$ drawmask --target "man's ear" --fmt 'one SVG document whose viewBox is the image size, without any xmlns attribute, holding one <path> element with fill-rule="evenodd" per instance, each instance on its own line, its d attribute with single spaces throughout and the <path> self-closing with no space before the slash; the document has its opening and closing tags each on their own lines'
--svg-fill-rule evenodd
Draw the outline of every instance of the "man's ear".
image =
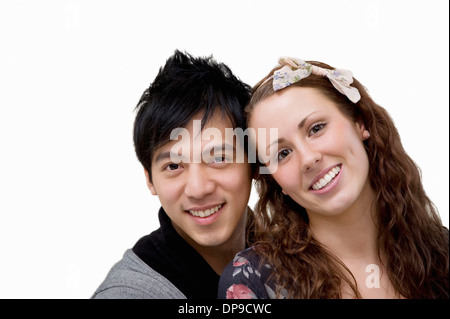
<svg viewBox="0 0 450 319">
<path fill-rule="evenodd" d="M 254 164 L 252 164 L 252 177 L 250 177 L 254 180 L 257 180 L 259 177 L 259 169 L 258 165 Z"/>
<path fill-rule="evenodd" d="M 156 189 L 155 188 L 152 182 L 151 182 L 149 174 L 147 170 L 145 169 L 144 168 L 146 178 L 146 182 L 148 187 L 151 192 L 152 195 L 157 195 Z"/>
</svg>

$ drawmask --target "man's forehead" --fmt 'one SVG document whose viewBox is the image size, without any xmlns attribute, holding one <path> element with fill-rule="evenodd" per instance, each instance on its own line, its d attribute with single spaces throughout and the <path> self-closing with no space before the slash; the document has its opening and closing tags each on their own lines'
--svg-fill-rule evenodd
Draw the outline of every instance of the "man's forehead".
<svg viewBox="0 0 450 319">
<path fill-rule="evenodd" d="M 182 148 L 193 150 L 197 147 L 203 150 L 205 148 L 210 148 L 235 149 L 234 145 L 236 140 L 234 133 L 234 129 L 231 125 L 227 126 L 223 124 L 218 127 L 208 124 L 201 128 L 200 120 L 194 120 L 198 122 L 191 125 L 191 129 L 188 129 L 188 127 L 172 129 L 171 137 L 168 141 L 156 149 L 153 155 L 153 159 L 155 162 L 159 160 L 164 159 L 170 156 L 170 154 L 177 155 L 181 155 L 180 153 Z"/>
<path fill-rule="evenodd" d="M 204 113 L 200 113 L 193 117 L 189 120 L 184 128 L 191 132 L 195 129 L 198 129 L 198 127 L 193 127 L 198 123 L 202 124 L 200 127 L 202 131 L 210 127 L 221 129 L 229 128 L 233 128 L 233 122 L 230 117 L 217 110 L 214 114 L 207 119 L 204 119 Z M 181 129 L 180 127 L 176 129 Z"/>
</svg>

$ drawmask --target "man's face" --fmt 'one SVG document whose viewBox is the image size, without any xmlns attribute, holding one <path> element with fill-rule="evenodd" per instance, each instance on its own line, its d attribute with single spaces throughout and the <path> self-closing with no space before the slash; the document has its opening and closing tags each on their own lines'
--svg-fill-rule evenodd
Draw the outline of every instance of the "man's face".
<svg viewBox="0 0 450 319">
<path fill-rule="evenodd" d="M 250 194 L 252 177 L 251 166 L 247 161 L 240 163 L 235 160 L 237 152 L 243 152 L 243 146 L 232 135 L 224 133 L 226 128 L 232 129 L 232 125 L 230 119 L 224 119 L 218 111 L 205 126 L 200 134 L 200 130 L 194 124 L 193 120 L 201 120 L 201 114 L 193 118 L 183 130 L 186 134 L 177 140 L 173 140 L 156 150 L 152 159 L 151 182 L 147 179 L 149 188 L 152 194 L 158 196 L 162 206 L 172 221 L 173 226 L 182 237 L 193 246 L 215 247 L 233 243 L 244 238 L 246 215 L 246 209 Z M 211 132 L 220 133 L 213 136 Z"/>
</svg>

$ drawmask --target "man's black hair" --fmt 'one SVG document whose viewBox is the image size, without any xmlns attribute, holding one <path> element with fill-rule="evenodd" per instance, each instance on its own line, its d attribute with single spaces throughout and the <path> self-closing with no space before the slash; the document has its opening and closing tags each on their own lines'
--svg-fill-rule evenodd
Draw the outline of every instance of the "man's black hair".
<svg viewBox="0 0 450 319">
<path fill-rule="evenodd" d="M 169 142 L 171 131 L 176 128 L 186 127 L 191 119 L 200 112 L 204 114 L 201 122 L 202 128 L 214 114 L 219 109 L 223 116 L 230 119 L 234 128 L 246 129 L 246 121 L 244 108 L 250 100 L 251 87 L 237 78 L 225 64 L 216 62 L 212 56 L 206 57 L 195 57 L 177 50 L 160 69 L 153 83 L 145 90 L 138 103 L 133 135 L 135 150 L 138 158 L 151 177 L 151 163 L 154 151 Z"/>
</svg>

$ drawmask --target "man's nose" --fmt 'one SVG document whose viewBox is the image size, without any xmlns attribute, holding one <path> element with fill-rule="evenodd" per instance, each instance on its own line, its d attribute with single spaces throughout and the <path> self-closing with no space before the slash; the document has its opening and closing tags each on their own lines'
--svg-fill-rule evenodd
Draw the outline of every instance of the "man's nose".
<svg viewBox="0 0 450 319">
<path fill-rule="evenodd" d="M 209 194 L 213 192 L 215 188 L 215 182 L 211 178 L 209 173 L 206 167 L 204 167 L 201 163 L 195 163 L 190 165 L 188 169 L 188 173 L 186 176 L 185 189 L 184 191 L 186 196 L 198 199 L 202 198 Z"/>
</svg>

